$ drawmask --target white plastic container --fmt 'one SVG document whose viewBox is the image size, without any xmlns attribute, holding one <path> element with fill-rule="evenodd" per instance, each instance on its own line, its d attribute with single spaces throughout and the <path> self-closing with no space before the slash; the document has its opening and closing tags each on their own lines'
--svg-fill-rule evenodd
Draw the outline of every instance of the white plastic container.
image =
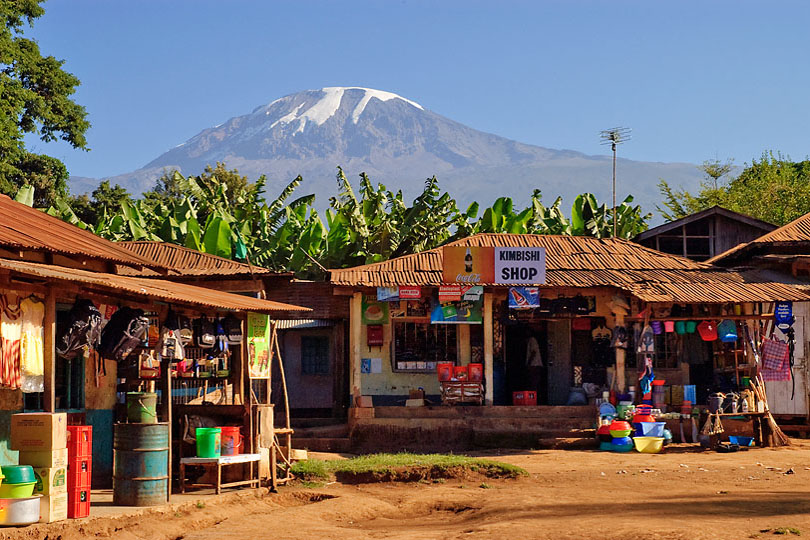
<svg viewBox="0 0 810 540">
<path fill-rule="evenodd" d="M 0 526 L 21 526 L 33 524 L 38 522 L 40 518 L 40 501 L 41 495 L 36 495 L 31 497 L 15 499 L 0 499 L 0 508 L 4 510 L 0 514 L 1 519 Z"/>
</svg>

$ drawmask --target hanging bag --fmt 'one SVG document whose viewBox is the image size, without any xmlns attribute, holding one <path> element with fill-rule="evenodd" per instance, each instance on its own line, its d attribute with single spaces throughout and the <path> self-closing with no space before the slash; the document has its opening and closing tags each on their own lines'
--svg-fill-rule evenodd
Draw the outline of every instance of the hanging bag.
<svg viewBox="0 0 810 540">
<path fill-rule="evenodd" d="M 141 345 L 143 338 L 149 327 L 149 319 L 144 314 L 143 310 L 126 307 L 122 307 L 114 313 L 102 332 L 98 352 L 105 358 L 120 361 L 124 360 L 135 348 Z"/>
<path fill-rule="evenodd" d="M 202 316 L 195 321 L 194 334 L 195 332 L 197 346 L 204 349 L 208 349 L 213 348 L 216 343 L 216 334 L 215 325 L 213 321 L 204 316 Z"/>
<path fill-rule="evenodd" d="M 85 346 L 96 348 L 99 344 L 101 333 L 101 314 L 91 300 L 77 298 L 69 313 L 69 323 L 62 333 L 56 340 L 56 352 L 63 357 L 69 359 L 75 358 Z"/>
<path fill-rule="evenodd" d="M 717 327 L 717 332 L 721 341 L 725 343 L 733 343 L 737 341 L 738 337 L 736 324 L 733 320 L 726 319 L 721 322 Z"/>
<path fill-rule="evenodd" d="M 714 322 L 708 321 L 703 321 L 697 326 L 697 330 L 700 336 L 703 341 L 714 341 L 718 339 L 717 326 Z"/>
</svg>

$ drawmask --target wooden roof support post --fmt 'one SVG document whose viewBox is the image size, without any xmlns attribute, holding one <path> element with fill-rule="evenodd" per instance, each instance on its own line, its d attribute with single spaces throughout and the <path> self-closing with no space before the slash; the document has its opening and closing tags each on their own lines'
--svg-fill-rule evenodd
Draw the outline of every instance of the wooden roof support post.
<svg viewBox="0 0 810 540">
<path fill-rule="evenodd" d="M 625 371 L 626 349 L 616 347 L 615 350 L 616 359 L 615 374 L 618 391 L 624 394 L 625 390 Z M 615 313 L 615 322 L 616 326 L 625 326 L 625 315 L 622 313 Z"/>
<path fill-rule="evenodd" d="M 362 292 L 354 292 L 350 302 L 350 356 L 349 360 L 350 364 L 350 385 L 352 401 L 350 407 L 356 406 L 357 398 L 362 394 L 361 371 L 361 327 L 362 305 Z"/>
<path fill-rule="evenodd" d="M 56 406 L 55 390 L 56 354 L 55 344 L 56 336 L 56 294 L 53 286 L 48 286 L 45 300 L 43 357 L 44 367 L 44 388 L 43 405 L 45 412 L 55 412 Z"/>
<path fill-rule="evenodd" d="M 484 344 L 484 364 L 485 386 L 485 405 L 491 406 L 493 403 L 494 390 L 493 385 L 493 371 L 494 367 L 493 356 L 494 345 L 493 332 L 493 297 L 492 293 L 484 292 L 483 320 Z"/>
</svg>

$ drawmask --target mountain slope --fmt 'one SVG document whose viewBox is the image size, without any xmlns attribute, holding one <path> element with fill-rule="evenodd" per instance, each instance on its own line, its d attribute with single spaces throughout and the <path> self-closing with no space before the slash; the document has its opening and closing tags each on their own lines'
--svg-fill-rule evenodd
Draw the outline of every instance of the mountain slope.
<svg viewBox="0 0 810 540">
<path fill-rule="evenodd" d="M 252 178 L 266 173 L 270 195 L 300 173 L 305 179 L 299 193 L 315 192 L 320 207 L 335 193 L 334 182 L 335 166 L 341 165 L 352 180 L 361 172 L 367 172 L 373 180 L 404 191 L 409 197 L 418 193 L 425 178 L 435 174 L 443 187 L 464 205 L 474 200 L 487 204 L 498 196 L 509 195 L 522 203 L 535 188 L 542 189 L 548 203 L 559 194 L 570 201 L 575 194 L 589 190 L 607 202 L 610 195 L 611 166 L 608 156 L 590 156 L 574 151 L 549 149 L 518 142 L 476 130 L 425 109 L 417 103 L 388 92 L 354 87 L 331 87 L 288 95 L 215 127 L 207 129 L 153 160 L 140 170 L 110 178 L 137 193 L 150 188 L 163 170 L 176 168 L 185 174 L 197 174 L 208 164 L 222 161 Z M 656 185 L 660 177 L 688 188 L 696 186 L 701 174 L 695 165 L 678 163 L 654 163 L 619 160 L 619 194 L 632 193 L 645 208 L 652 211 L 659 198 Z"/>
</svg>

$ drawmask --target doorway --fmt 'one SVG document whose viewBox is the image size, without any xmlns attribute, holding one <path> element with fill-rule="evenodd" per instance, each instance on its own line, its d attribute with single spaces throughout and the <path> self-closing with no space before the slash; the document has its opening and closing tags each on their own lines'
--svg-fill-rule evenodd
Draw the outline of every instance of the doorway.
<svg viewBox="0 0 810 540">
<path fill-rule="evenodd" d="M 533 390 L 537 392 L 538 404 L 545 404 L 547 395 L 547 371 L 546 362 L 548 343 L 547 321 L 522 321 L 506 325 L 505 331 L 505 386 L 507 403 L 511 404 L 511 397 L 513 392 L 520 391 Z"/>
</svg>

